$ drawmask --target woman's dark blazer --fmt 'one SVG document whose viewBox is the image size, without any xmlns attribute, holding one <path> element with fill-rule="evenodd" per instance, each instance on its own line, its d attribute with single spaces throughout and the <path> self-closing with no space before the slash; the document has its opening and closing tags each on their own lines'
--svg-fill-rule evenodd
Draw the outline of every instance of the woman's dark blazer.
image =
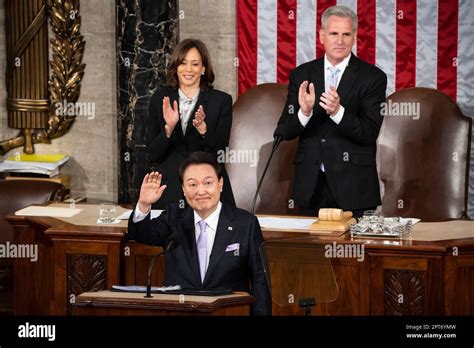
<svg viewBox="0 0 474 348">
<path fill-rule="evenodd" d="M 155 208 L 163 208 L 172 203 L 179 203 L 184 198 L 179 177 L 179 167 L 182 161 L 187 158 L 189 154 L 195 151 L 206 151 L 217 156 L 228 147 L 232 123 L 232 97 L 228 94 L 215 89 L 210 89 L 206 91 L 201 90 L 195 108 L 191 115 L 184 135 L 182 131 L 181 121 L 178 122 L 170 138 L 166 137 L 162 106 L 164 96 L 169 96 L 171 105 L 176 100 L 179 106 L 178 90 L 165 88 L 157 91 L 151 98 L 147 126 L 147 148 L 150 161 L 155 164 L 155 168 L 163 175 L 162 183 L 168 185 Z M 196 110 L 202 104 L 206 116 L 205 120 L 207 127 L 207 133 L 202 137 L 192 123 Z M 221 163 L 223 171 L 224 185 L 220 200 L 235 206 L 231 185 L 223 163 Z M 224 155 L 219 157 L 226 158 Z"/>
</svg>

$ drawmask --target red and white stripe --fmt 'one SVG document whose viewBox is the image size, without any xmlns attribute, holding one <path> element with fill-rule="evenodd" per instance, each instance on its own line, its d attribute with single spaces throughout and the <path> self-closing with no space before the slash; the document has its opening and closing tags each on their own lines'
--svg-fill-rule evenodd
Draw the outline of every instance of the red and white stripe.
<svg viewBox="0 0 474 348">
<path fill-rule="evenodd" d="M 458 102 L 465 114 L 474 116 L 474 41 L 474 1 L 470 0 L 280 0 L 237 0 L 237 14 L 239 70 L 238 74 L 239 94 L 258 84 L 273 82 L 286 83 L 290 70 L 296 66 L 324 55 L 323 47 L 319 42 L 320 19 L 323 12 L 327 7 L 338 4 L 347 6 L 355 11 L 359 18 L 357 40 L 353 51 L 359 57 L 378 66 L 386 73 L 388 78 L 387 95 L 399 89 L 416 86 L 435 88 L 446 93 Z"/>
</svg>

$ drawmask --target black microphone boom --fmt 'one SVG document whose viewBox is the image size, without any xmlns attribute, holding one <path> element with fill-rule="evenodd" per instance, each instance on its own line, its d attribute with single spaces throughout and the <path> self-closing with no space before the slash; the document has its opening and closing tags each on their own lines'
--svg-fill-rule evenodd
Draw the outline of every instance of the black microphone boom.
<svg viewBox="0 0 474 348">
<path fill-rule="evenodd" d="M 252 204 L 252 208 L 251 210 L 254 215 L 255 211 L 256 201 L 264 179 L 274 153 L 281 142 L 283 138 L 279 135 L 275 135 L 275 137 L 273 143 L 271 152 L 263 172 L 257 187 L 256 193 L 255 193 Z"/>
<path fill-rule="evenodd" d="M 175 241 L 170 235 L 170 240 L 165 250 L 162 251 L 154 255 L 152 259 L 149 264 L 147 275 L 147 286 L 145 298 L 150 298 L 154 296 L 151 296 L 151 278 L 153 269 L 157 258 L 162 255 L 168 252 L 177 246 L 178 243 L 175 243 Z"/>
</svg>

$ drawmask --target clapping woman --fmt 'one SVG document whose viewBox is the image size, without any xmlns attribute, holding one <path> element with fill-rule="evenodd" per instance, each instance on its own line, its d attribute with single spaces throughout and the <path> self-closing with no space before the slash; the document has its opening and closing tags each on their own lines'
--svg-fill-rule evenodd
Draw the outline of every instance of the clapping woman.
<svg viewBox="0 0 474 348">
<path fill-rule="evenodd" d="M 217 155 L 228 147 L 232 123 L 232 97 L 228 94 L 213 88 L 214 74 L 209 53 L 203 42 L 196 39 L 185 39 L 178 44 L 172 54 L 168 65 L 167 78 L 167 87 L 159 90 L 151 97 L 148 121 L 147 147 L 150 160 L 156 164 L 156 168 L 163 176 L 162 182 L 167 186 L 159 202 L 158 208 L 166 207 L 170 203 L 185 203 L 178 172 L 180 163 L 191 153 L 195 151 L 204 151 Z M 224 184 L 221 199 L 224 203 L 235 205 L 234 199 L 229 179 L 222 162 Z"/>
</svg>

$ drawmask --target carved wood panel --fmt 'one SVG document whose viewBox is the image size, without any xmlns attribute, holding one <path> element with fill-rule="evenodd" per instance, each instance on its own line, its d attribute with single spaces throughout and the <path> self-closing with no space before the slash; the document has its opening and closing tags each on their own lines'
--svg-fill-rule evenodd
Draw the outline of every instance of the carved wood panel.
<svg viewBox="0 0 474 348">
<path fill-rule="evenodd" d="M 72 294 L 76 296 L 84 292 L 93 291 L 105 290 L 107 282 L 107 256 L 95 255 L 72 254 L 67 257 L 67 293 L 68 313 L 71 314 L 74 307 L 70 305 L 70 297 Z"/>
<path fill-rule="evenodd" d="M 384 271 L 384 315 L 425 315 L 425 277 L 423 272 L 412 271 L 408 270 L 395 270 L 389 269 Z"/>
</svg>

